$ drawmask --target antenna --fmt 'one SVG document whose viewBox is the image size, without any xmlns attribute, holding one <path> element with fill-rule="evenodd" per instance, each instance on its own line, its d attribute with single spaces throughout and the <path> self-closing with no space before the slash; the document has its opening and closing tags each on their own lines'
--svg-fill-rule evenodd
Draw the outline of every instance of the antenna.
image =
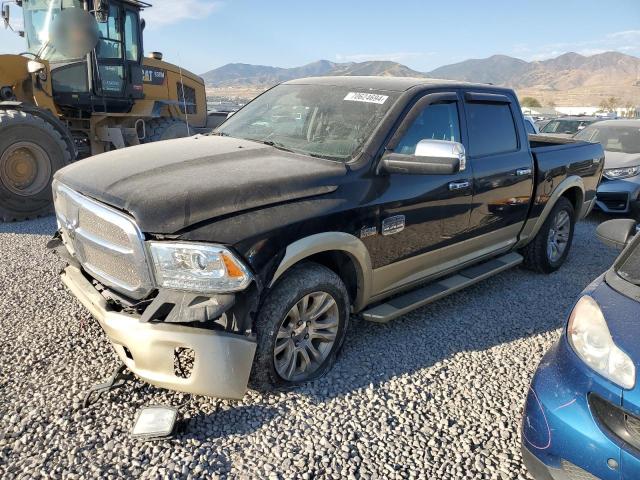
<svg viewBox="0 0 640 480">
<path fill-rule="evenodd" d="M 189 120 L 187 107 L 186 100 L 184 84 L 183 79 L 183 75 L 181 65 L 182 61 L 181 60 L 180 54 L 178 51 L 178 60 L 179 66 L 178 64 L 180 78 L 180 82 L 183 99 L 183 105 L 185 117 L 185 121 L 187 130 L 187 136 L 191 136 L 190 133 Z"/>
</svg>

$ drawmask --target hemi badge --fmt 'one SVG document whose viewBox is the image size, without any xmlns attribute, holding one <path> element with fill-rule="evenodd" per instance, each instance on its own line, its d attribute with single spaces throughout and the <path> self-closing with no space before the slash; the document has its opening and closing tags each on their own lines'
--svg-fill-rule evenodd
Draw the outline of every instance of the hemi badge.
<svg viewBox="0 0 640 480">
<path fill-rule="evenodd" d="M 386 236 L 401 232 L 405 227 L 405 215 L 398 215 L 396 216 L 390 217 L 383 220 L 382 225 L 382 234 Z"/>
</svg>

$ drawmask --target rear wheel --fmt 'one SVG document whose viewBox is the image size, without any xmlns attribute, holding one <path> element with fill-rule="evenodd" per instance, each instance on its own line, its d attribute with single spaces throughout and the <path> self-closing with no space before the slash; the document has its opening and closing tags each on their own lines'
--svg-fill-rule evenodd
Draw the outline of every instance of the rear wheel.
<svg viewBox="0 0 640 480">
<path fill-rule="evenodd" d="M 281 280 L 267 298 L 259 313 L 256 323 L 256 331 L 258 344 L 250 381 L 251 386 L 259 390 L 269 390 L 293 387 L 324 375 L 334 364 L 336 356 L 344 341 L 349 317 L 349 308 L 348 293 L 341 279 L 332 271 L 320 265 L 309 263 L 295 268 Z"/>
<path fill-rule="evenodd" d="M 524 258 L 524 264 L 526 268 L 543 273 L 550 273 L 557 270 L 565 261 L 571 247 L 575 224 L 575 211 L 573 206 L 567 198 L 561 197 L 554 207 L 551 213 L 534 239 L 522 251 Z"/>
<path fill-rule="evenodd" d="M 148 143 L 186 137 L 193 132 L 192 130 L 187 128 L 186 122 L 175 118 L 160 118 L 148 121 L 146 125 L 146 137 L 143 143 Z"/>
<path fill-rule="evenodd" d="M 38 117 L 21 111 L 8 110 L 0 112 L 0 218 L 4 221 L 21 220 L 47 214 L 52 211 L 52 193 L 50 187 L 53 175 L 58 170 L 72 161 L 72 155 L 62 137 L 49 123 Z"/>
</svg>

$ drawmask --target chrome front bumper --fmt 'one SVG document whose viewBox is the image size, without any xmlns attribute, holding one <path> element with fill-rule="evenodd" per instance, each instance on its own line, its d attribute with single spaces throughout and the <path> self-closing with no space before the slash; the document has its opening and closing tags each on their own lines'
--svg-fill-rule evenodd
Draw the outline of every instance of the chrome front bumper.
<svg viewBox="0 0 640 480">
<path fill-rule="evenodd" d="M 255 341 L 240 335 L 202 329 L 175 324 L 141 322 L 138 317 L 113 311 L 102 296 L 75 266 L 68 266 L 61 275 L 62 281 L 99 322 L 120 358 L 137 376 L 151 384 L 168 389 L 209 396 L 234 399 L 242 398 L 246 391 L 256 347 Z M 194 351 L 195 359 L 189 378 L 183 378 L 174 374 L 174 357 L 176 348 L 189 348 Z"/>
</svg>

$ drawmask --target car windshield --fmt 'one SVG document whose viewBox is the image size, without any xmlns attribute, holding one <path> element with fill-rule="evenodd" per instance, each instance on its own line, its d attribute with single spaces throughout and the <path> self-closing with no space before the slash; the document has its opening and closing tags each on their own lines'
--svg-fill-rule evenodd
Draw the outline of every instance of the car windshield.
<svg viewBox="0 0 640 480">
<path fill-rule="evenodd" d="M 580 130 L 584 128 L 591 123 L 590 121 L 578 120 L 552 120 L 541 129 L 542 134 L 543 133 L 574 134 Z"/>
<path fill-rule="evenodd" d="M 577 134 L 575 138 L 591 142 L 599 142 L 606 151 L 627 153 L 628 154 L 640 154 L 640 121 L 637 126 L 633 127 L 629 126 L 604 126 L 594 125 L 587 128 Z"/>
<path fill-rule="evenodd" d="M 23 2 L 23 9 L 25 37 L 27 42 L 28 52 L 36 55 L 40 54 L 41 58 L 52 61 L 62 61 L 71 59 L 59 52 L 50 45 L 51 40 L 50 35 L 52 28 L 52 24 L 57 15 L 63 10 L 74 8 L 84 9 L 82 0 L 27 0 Z"/>
<path fill-rule="evenodd" d="M 320 85 L 284 85 L 277 86 L 254 100 L 230 118 L 216 130 L 215 134 L 228 136 L 266 143 L 285 150 L 336 160 L 347 161 L 353 158 L 372 135 L 374 131 L 400 94 L 394 92 Z"/>
</svg>

